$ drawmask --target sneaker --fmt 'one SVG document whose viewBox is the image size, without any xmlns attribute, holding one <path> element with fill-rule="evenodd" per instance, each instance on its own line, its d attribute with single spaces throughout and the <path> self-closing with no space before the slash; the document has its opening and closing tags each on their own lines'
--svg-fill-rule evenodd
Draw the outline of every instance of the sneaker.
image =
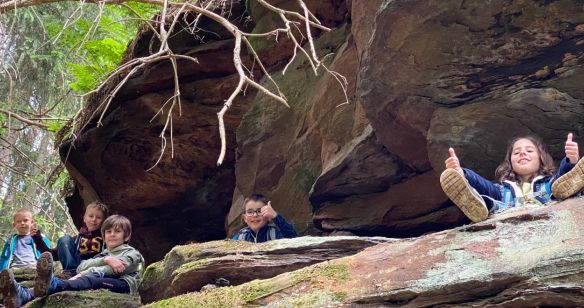
<svg viewBox="0 0 584 308">
<path fill-rule="evenodd" d="M 454 169 L 448 168 L 440 175 L 440 183 L 442 188 L 445 193 L 462 211 L 468 218 L 474 222 L 479 222 L 487 219 L 489 213 L 484 200 L 468 183 L 465 177 Z"/>
<path fill-rule="evenodd" d="M 53 278 L 53 258 L 51 252 L 44 252 L 38 260 L 37 263 L 37 276 L 34 283 L 34 293 L 36 297 L 43 297 L 47 295 L 51 282 Z"/>
<path fill-rule="evenodd" d="M 584 157 L 582 157 L 571 170 L 560 177 L 553 183 L 551 188 L 553 196 L 559 199 L 565 199 L 571 197 L 584 188 Z"/>
<path fill-rule="evenodd" d="M 3 297 L 3 305 L 8 308 L 19 307 L 18 302 L 18 292 L 15 279 L 12 270 L 8 269 L 0 271 L 0 293 Z"/>
</svg>

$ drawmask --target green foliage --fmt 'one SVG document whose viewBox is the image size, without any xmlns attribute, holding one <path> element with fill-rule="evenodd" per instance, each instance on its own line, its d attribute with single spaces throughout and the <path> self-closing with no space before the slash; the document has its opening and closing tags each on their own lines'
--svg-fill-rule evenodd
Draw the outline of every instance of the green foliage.
<svg viewBox="0 0 584 308">
<path fill-rule="evenodd" d="M 118 66 L 129 42 L 136 34 L 143 20 L 151 18 L 159 10 L 149 5 L 129 2 L 126 6 L 73 2 L 47 4 L 19 9 L 7 14 L 0 14 L 0 108 L 26 116 L 46 125 L 46 130 L 35 127 L 28 127 L 15 120 L 8 121 L 6 115 L 0 114 L 0 164 L 0 233 L 2 237 L 12 232 L 12 214 L 16 208 L 27 207 L 33 211 L 41 229 L 54 240 L 65 233 L 74 232 L 61 192 L 68 180 L 67 172 L 61 172 L 52 184 L 48 182 L 50 172 L 60 164 L 60 159 L 54 148 L 54 133 L 62 129 L 67 122 L 81 107 L 83 100 L 77 93 L 84 93 L 93 90 L 113 70 Z"/>
<path fill-rule="evenodd" d="M 62 129 L 64 127 L 65 123 L 64 121 L 54 120 L 49 120 L 44 123 L 47 125 L 47 129 L 51 132 L 55 133 Z"/>
<path fill-rule="evenodd" d="M 49 19 L 46 27 L 50 36 L 59 48 L 62 55 L 68 56 L 72 55 L 71 60 L 64 61 L 68 71 L 72 78 L 71 89 L 83 93 L 93 90 L 102 82 L 109 72 L 113 71 L 119 64 L 129 42 L 136 34 L 141 21 L 151 18 L 158 10 L 154 7 L 146 4 L 129 2 L 130 10 L 123 6 L 106 6 L 100 14 L 96 5 L 90 5 L 85 11 L 83 15 L 65 27 L 60 19 Z"/>
</svg>

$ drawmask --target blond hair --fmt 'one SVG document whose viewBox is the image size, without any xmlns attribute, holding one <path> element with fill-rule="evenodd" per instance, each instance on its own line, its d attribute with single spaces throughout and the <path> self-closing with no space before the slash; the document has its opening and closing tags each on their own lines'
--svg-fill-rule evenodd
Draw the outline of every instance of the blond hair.
<svg viewBox="0 0 584 308">
<path fill-rule="evenodd" d="M 16 211 L 13 216 L 13 220 L 16 220 L 17 215 L 21 215 L 28 214 L 32 217 L 32 211 L 27 208 L 21 208 L 17 210 Z"/>
<path fill-rule="evenodd" d="M 85 212 L 87 212 L 88 209 L 97 209 L 101 211 L 103 214 L 105 219 L 106 217 L 107 219 L 109 212 L 109 207 L 105 204 L 99 201 L 94 201 L 92 202 L 86 206 Z"/>
</svg>

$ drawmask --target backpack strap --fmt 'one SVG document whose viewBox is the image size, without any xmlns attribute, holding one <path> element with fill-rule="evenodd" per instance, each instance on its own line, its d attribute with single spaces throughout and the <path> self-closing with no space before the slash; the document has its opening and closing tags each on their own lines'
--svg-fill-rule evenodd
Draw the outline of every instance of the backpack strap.
<svg viewBox="0 0 584 308">
<path fill-rule="evenodd" d="M 247 233 L 248 235 L 250 231 L 251 233 L 251 229 L 248 228 L 250 227 L 244 227 L 239 231 L 237 236 L 237 240 L 240 240 L 245 241 L 247 236 Z"/>
<path fill-rule="evenodd" d="M 278 226 L 273 223 L 269 223 L 268 225 L 269 229 L 267 235 L 267 240 L 276 240 L 277 238 L 277 231 L 279 230 Z"/>
</svg>

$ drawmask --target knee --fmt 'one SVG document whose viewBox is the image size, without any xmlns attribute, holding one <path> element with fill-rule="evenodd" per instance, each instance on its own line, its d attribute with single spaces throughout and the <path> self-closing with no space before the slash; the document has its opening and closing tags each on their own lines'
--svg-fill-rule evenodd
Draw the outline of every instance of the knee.
<svg viewBox="0 0 584 308">
<path fill-rule="evenodd" d="M 59 246 L 66 246 L 73 245 L 74 243 L 74 241 L 72 237 L 68 235 L 66 235 L 58 239 L 57 244 Z"/>
</svg>

